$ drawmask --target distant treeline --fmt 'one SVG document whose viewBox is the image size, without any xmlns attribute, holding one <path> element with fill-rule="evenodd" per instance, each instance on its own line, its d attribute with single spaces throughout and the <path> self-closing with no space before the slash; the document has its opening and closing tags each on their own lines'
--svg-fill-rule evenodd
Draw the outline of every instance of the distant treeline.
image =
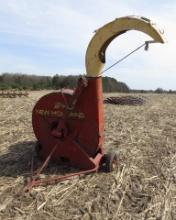
<svg viewBox="0 0 176 220">
<path fill-rule="evenodd" d="M 130 90 L 130 92 L 135 93 L 152 93 L 163 94 L 167 93 L 172 94 L 176 94 L 176 90 L 165 90 L 161 88 L 157 88 L 156 90 L 133 90 L 135 89 Z"/>
<path fill-rule="evenodd" d="M 0 74 L 0 90 L 14 89 L 23 90 L 35 90 L 50 89 L 54 89 L 69 88 L 73 89 L 77 86 L 77 82 L 80 76 L 80 75 L 74 76 L 76 75 L 70 75 L 66 76 L 57 74 L 53 76 L 47 76 L 31 75 L 19 73 L 2 73 L 4 74 Z M 160 94 L 165 93 L 176 94 L 176 90 L 165 90 L 161 88 L 157 88 L 156 90 L 134 90 L 129 88 L 125 83 L 117 81 L 116 79 L 109 77 L 103 77 L 103 91 L 106 92 L 122 92 L 127 93 L 131 92 L 136 93 L 156 93 Z"/>
<path fill-rule="evenodd" d="M 70 75 L 66 76 L 57 74 L 52 77 L 53 76 L 47 76 L 29 75 L 17 73 L 4 73 L 0 75 L 0 89 L 13 89 L 28 90 L 32 90 L 53 89 L 69 88 L 73 89 L 77 86 L 77 82 L 80 76 L 76 76 Z M 129 92 L 130 90 L 128 86 L 125 83 L 117 81 L 116 79 L 109 77 L 103 77 L 103 91 L 106 92 Z"/>
</svg>

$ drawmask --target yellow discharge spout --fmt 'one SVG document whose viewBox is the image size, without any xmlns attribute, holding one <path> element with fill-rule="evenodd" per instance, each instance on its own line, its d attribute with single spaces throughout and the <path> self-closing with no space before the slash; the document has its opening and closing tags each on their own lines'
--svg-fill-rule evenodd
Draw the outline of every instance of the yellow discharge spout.
<svg viewBox="0 0 176 220">
<path fill-rule="evenodd" d="M 135 30 L 140 31 L 147 34 L 148 35 L 157 43 L 164 43 L 165 41 L 163 35 L 159 29 L 157 29 L 156 25 L 153 23 L 148 19 L 143 17 L 131 16 L 125 16 L 127 17 L 123 17 L 116 19 L 97 30 L 95 35 L 93 37 L 88 46 L 86 54 L 86 68 L 87 76 L 90 77 L 97 77 L 102 75 L 103 70 L 105 63 L 105 53 L 108 46 L 111 42 L 113 39 L 126 32 L 130 30 Z"/>
</svg>

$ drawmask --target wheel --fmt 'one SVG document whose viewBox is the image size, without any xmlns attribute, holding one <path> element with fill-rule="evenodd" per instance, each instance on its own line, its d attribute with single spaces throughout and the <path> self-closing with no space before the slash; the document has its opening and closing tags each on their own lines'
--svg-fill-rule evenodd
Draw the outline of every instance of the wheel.
<svg viewBox="0 0 176 220">
<path fill-rule="evenodd" d="M 41 159 L 40 153 L 42 149 L 42 146 L 39 142 L 38 140 L 35 145 L 35 150 L 37 157 Z"/>
<path fill-rule="evenodd" d="M 117 152 L 113 152 L 113 151 L 108 153 L 106 154 L 105 154 L 104 158 L 103 162 L 104 160 L 104 167 L 106 172 L 110 172 L 114 171 L 117 166 L 118 162 L 118 156 Z"/>
</svg>

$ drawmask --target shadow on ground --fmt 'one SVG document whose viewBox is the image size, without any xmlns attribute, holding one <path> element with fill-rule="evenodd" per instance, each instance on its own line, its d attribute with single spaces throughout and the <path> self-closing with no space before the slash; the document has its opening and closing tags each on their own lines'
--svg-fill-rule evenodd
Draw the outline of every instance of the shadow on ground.
<svg viewBox="0 0 176 220">
<path fill-rule="evenodd" d="M 20 142 L 14 145 L 9 146 L 8 151 L 6 154 L 0 155 L 0 176 L 6 176 L 15 177 L 21 175 L 25 175 L 25 173 L 29 173 L 30 172 L 31 162 L 32 155 L 35 143 L 36 142 L 29 141 L 27 142 Z"/>
<path fill-rule="evenodd" d="M 24 176 L 28 176 L 31 174 L 31 170 L 32 158 L 33 156 L 34 162 L 34 167 L 33 169 L 35 170 L 41 166 L 43 162 L 37 158 L 35 151 L 35 146 L 36 142 L 32 141 L 27 141 L 29 142 L 21 142 L 10 146 L 7 153 L 2 155 L 0 155 L 0 177 L 5 176 L 11 177 Z M 73 173 L 73 169 L 67 166 L 63 166 L 59 165 L 56 163 L 50 162 L 47 168 L 43 171 L 45 175 L 50 174 L 54 174 L 63 175 L 72 171 Z"/>
</svg>

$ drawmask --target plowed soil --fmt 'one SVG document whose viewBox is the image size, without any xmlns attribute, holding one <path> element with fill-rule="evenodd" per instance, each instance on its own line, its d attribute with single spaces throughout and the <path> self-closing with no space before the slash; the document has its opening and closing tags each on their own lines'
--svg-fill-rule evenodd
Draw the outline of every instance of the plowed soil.
<svg viewBox="0 0 176 220">
<path fill-rule="evenodd" d="M 138 219 L 165 220 L 176 219 L 176 95 L 162 95 L 149 94 L 145 95 L 146 103 L 141 106 L 124 106 L 105 104 L 106 123 L 105 128 L 105 150 L 112 149 L 117 150 L 119 154 L 119 164 L 116 170 L 111 173 L 102 172 L 74 178 L 52 185 L 44 187 L 42 186 L 34 188 L 30 193 L 21 193 L 25 182 L 26 176 L 30 175 L 31 163 L 31 158 L 33 153 L 36 140 L 32 130 L 31 119 L 31 115 L 32 109 L 36 101 L 48 91 L 30 92 L 29 97 L 5 98 L 0 98 L 0 219 L 38 219 L 36 220 L 55 219 L 105 220 L 118 219 Z M 49 169 L 44 175 L 62 174 L 67 172 L 66 168 L 50 165 Z M 35 163 L 40 164 L 40 163 L 35 157 Z"/>
</svg>

